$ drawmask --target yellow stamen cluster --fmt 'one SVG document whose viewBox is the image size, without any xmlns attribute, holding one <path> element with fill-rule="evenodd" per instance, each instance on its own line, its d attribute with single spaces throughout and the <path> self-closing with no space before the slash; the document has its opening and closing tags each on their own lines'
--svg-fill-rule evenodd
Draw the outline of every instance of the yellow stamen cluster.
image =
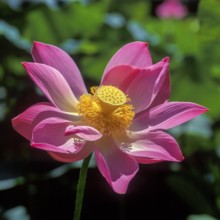
<svg viewBox="0 0 220 220">
<path fill-rule="evenodd" d="M 119 89 L 113 86 L 102 86 L 99 88 L 92 87 L 91 90 L 93 95 L 89 94 L 85 94 L 81 96 L 79 101 L 78 108 L 79 113 L 90 126 L 94 127 L 98 130 L 103 134 L 110 135 L 112 134 L 112 132 L 122 131 L 128 128 L 132 121 L 135 114 L 133 111 L 133 106 L 129 104 L 126 104 L 129 100 L 127 96 Z"/>
</svg>

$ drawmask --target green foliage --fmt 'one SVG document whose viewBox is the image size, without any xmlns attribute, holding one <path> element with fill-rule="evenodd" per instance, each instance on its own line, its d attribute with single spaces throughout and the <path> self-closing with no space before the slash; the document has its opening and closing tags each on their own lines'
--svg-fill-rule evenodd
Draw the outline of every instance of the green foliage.
<svg viewBox="0 0 220 220">
<path fill-rule="evenodd" d="M 210 111 L 206 114 L 206 118 L 191 122 L 171 131 L 178 141 L 186 159 L 181 168 L 167 177 L 166 183 L 191 209 L 193 214 L 200 213 L 205 214 L 202 219 L 212 219 L 211 215 L 219 219 L 220 213 L 220 116 L 220 33 L 219 29 L 220 19 L 220 0 L 201 0 L 199 6 L 197 14 L 193 14 L 181 20 L 169 19 L 162 20 L 150 15 L 151 1 L 136 0 L 122 1 L 111 0 L 95 1 L 90 1 L 66 1 L 61 5 L 50 6 L 45 3 L 30 3 L 26 5 L 11 5 L 6 1 L 0 1 L 0 121 L 4 123 L 9 120 L 18 110 L 35 103 L 32 98 L 41 99 L 20 63 L 24 61 L 30 61 L 30 50 L 33 41 L 39 41 L 59 46 L 66 50 L 73 58 L 79 67 L 88 86 L 98 85 L 107 62 L 116 51 L 126 43 L 137 40 L 148 41 L 153 61 L 157 62 L 167 55 L 171 58 L 170 67 L 172 92 L 170 100 L 183 101 L 192 101 L 208 107 Z M 8 156 L 7 151 L 2 155 L 13 160 L 18 160 L 17 155 Z M 188 219 L 198 219 L 202 216 L 192 215 Z"/>
<path fill-rule="evenodd" d="M 103 1 L 86 6 L 79 3 L 71 4 L 64 6 L 61 8 L 56 10 L 52 10 L 45 6 L 40 7 L 36 7 L 26 15 L 26 24 L 23 28 L 23 36 L 31 40 L 43 41 L 52 44 L 58 44 L 64 41 L 69 38 L 89 38 L 93 37 L 98 34 L 99 31 L 104 19 L 105 12 L 107 9 L 108 4 L 108 0 Z"/>
</svg>

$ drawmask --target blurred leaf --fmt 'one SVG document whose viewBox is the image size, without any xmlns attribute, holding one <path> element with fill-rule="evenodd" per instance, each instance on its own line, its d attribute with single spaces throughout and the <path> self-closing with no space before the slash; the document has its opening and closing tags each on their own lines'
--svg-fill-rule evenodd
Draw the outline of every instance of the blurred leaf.
<svg viewBox="0 0 220 220">
<path fill-rule="evenodd" d="M 9 24 L 5 21 L 4 20 L 0 20 L 0 34 L 3 34 L 5 37 L 7 39 L 13 44 L 18 47 L 27 51 L 29 51 L 31 47 L 31 45 L 28 40 L 25 39 L 21 37 L 19 30 L 15 27 Z"/>
<path fill-rule="evenodd" d="M 193 18 L 191 19 L 189 18 L 185 20 L 162 20 L 152 19 L 147 22 L 145 22 L 144 27 L 151 33 L 156 36 L 160 39 L 160 46 L 168 49 L 169 50 L 170 45 L 171 45 L 175 44 L 176 50 L 172 52 L 175 53 L 181 53 L 182 55 L 187 54 L 196 54 L 199 52 L 198 33 L 199 28 L 199 24 L 197 19 Z"/>
<path fill-rule="evenodd" d="M 187 157 L 191 156 L 196 153 L 201 152 L 206 152 L 211 151 L 216 148 L 215 147 L 213 144 L 210 144 L 210 140 L 206 137 L 197 135 L 189 134 L 185 135 L 184 134 L 181 138 L 180 136 L 180 140 L 182 140 L 182 144 L 184 155 Z"/>
<path fill-rule="evenodd" d="M 5 102 L 1 103 L 0 104 L 0 121 L 3 121 L 5 118 L 5 116 L 7 112 L 7 106 Z"/>
<path fill-rule="evenodd" d="M 183 176 L 177 175 L 176 176 L 172 175 L 174 176 L 169 176 L 169 178 L 167 180 L 168 185 L 176 192 L 185 203 L 192 207 L 195 212 L 212 214 L 211 213 L 213 212 L 212 207 L 208 199 L 208 198 L 205 197 L 202 190 L 200 189 L 199 188 L 196 183 L 193 182 Z M 198 204 L 199 202 L 199 206 Z"/>
<path fill-rule="evenodd" d="M 143 26 L 142 26 L 138 23 L 134 21 L 129 21 L 127 25 L 127 27 L 131 34 L 135 40 L 144 41 L 146 41 L 150 43 L 150 45 L 155 45 L 159 44 L 160 40 L 161 39 L 157 36 L 151 33 L 150 33 L 146 30 L 145 30 Z"/>
<path fill-rule="evenodd" d="M 3 86 L 1 86 L 0 89 L 0 100 L 3 99 L 5 99 L 7 96 L 7 91 L 5 87 Z"/>
<path fill-rule="evenodd" d="M 191 134 L 199 136 L 202 136 L 206 138 L 210 138 L 213 133 L 212 130 L 212 126 L 211 128 L 212 122 L 210 118 L 209 118 L 205 115 L 201 115 L 184 124 L 170 130 L 170 132 L 174 134 L 179 136 L 185 134 Z"/>
<path fill-rule="evenodd" d="M 4 71 L 1 65 L 0 66 L 0 82 L 2 80 L 4 75 Z"/>
<path fill-rule="evenodd" d="M 74 53 L 78 51 L 82 43 L 81 40 L 69 39 L 65 41 L 61 44 L 61 48 L 66 51 L 66 52 L 70 54 Z"/>
<path fill-rule="evenodd" d="M 23 177 L 16 177 L 18 178 L 14 178 L 5 180 L 0 180 L 0 191 L 2 190 L 6 190 L 12 188 L 13 188 L 19 185 L 24 184 L 25 181 Z"/>
<path fill-rule="evenodd" d="M 12 74 L 19 76 L 26 75 L 26 74 L 23 67 L 22 68 L 21 61 L 21 57 L 9 56 L 7 58 L 6 56 L 5 65 L 9 73 L 10 72 Z"/>
<path fill-rule="evenodd" d="M 79 48 L 79 52 L 83 53 L 87 55 L 91 55 L 96 53 L 99 52 L 99 45 L 96 44 L 96 43 L 89 41 L 86 40 L 82 41 L 82 42 Z"/>
<path fill-rule="evenodd" d="M 202 214 L 198 215 L 191 215 L 187 217 L 187 220 L 217 220 L 217 219 L 209 215 L 205 214 Z"/>
<path fill-rule="evenodd" d="M 219 41 L 220 39 L 219 25 L 220 21 L 220 16 L 219 18 L 220 10 L 220 1 L 218 0 L 211 0 L 207 1 L 205 0 L 201 0 L 200 4 L 199 5 L 199 10 L 198 14 L 200 19 L 201 25 L 200 37 L 201 37 L 203 43 L 208 42 Z"/>
<path fill-rule="evenodd" d="M 109 0 L 103 0 L 105 1 L 98 2 L 91 4 L 87 5 L 83 5 L 78 3 L 74 3 L 67 5 L 62 8 L 58 10 L 50 10 L 48 7 L 44 6 L 36 8 L 27 15 L 27 23 L 24 28 L 23 35 L 27 38 L 32 40 L 36 40 L 53 44 L 58 44 L 71 37 L 79 36 L 87 38 L 96 35 L 104 21 L 105 12 L 107 9 Z"/>
<path fill-rule="evenodd" d="M 115 28 L 120 28 L 124 26 L 126 21 L 124 17 L 122 17 L 124 16 L 118 13 L 107 13 L 105 17 L 105 23 L 109 25 L 110 27 Z"/>
<path fill-rule="evenodd" d="M 30 216 L 29 216 L 25 207 L 21 206 L 17 206 L 15 207 L 10 209 L 4 212 L 3 217 L 4 220 L 30 220 Z"/>
<path fill-rule="evenodd" d="M 183 71 L 185 70 L 183 68 L 179 74 L 176 73 L 171 75 L 172 85 L 171 83 L 172 88 L 172 92 L 171 97 L 172 100 L 184 101 L 188 101 L 195 102 L 202 105 L 206 106 L 206 107 L 211 110 L 207 113 L 215 118 L 219 116 L 220 108 L 219 103 L 215 101 L 219 99 L 219 96 L 220 88 L 216 87 L 208 77 L 208 75 L 205 76 L 207 80 L 199 81 L 193 81 L 189 78 L 192 77 Z M 203 78 L 199 76 L 200 80 Z"/>
</svg>

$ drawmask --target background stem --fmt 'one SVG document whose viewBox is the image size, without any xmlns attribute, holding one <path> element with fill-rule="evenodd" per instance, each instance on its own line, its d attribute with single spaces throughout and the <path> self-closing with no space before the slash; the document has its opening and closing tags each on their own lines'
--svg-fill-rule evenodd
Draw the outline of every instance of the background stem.
<svg viewBox="0 0 220 220">
<path fill-rule="evenodd" d="M 74 212 L 74 216 L 73 220 L 80 220 L 82 205 L 84 193 L 86 179 L 87 173 L 89 162 L 91 158 L 92 153 L 91 155 L 84 159 L 82 166 L 80 170 L 78 182 L 76 195 L 75 208 Z"/>
</svg>

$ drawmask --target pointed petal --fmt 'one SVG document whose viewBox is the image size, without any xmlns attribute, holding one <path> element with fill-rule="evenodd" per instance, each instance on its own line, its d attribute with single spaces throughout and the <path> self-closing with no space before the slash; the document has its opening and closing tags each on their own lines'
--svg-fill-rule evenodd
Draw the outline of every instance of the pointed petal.
<svg viewBox="0 0 220 220">
<path fill-rule="evenodd" d="M 129 43 L 124 46 L 119 50 L 113 56 L 110 60 L 105 69 L 104 74 L 104 75 L 111 69 L 119 65 L 129 65 L 135 67 L 141 68 L 145 68 L 151 65 L 152 65 L 152 61 L 149 50 L 148 49 L 148 44 L 145 42 L 131 42 L 133 43 Z"/>
<path fill-rule="evenodd" d="M 203 106 L 194 103 L 188 102 L 169 102 L 164 104 L 163 104 L 151 110 L 149 117 L 149 122 L 150 130 L 163 129 L 169 129 L 175 127 L 188 121 L 199 115 L 204 113 L 208 111 L 208 109 Z"/>
<path fill-rule="evenodd" d="M 155 131 L 153 132 L 140 132 L 128 133 L 127 137 L 124 138 L 124 143 L 123 141 L 121 145 L 121 149 L 122 149 L 130 155 L 137 159 L 138 163 L 153 163 L 163 161 L 182 161 L 183 157 L 178 145 L 174 138 L 172 137 L 168 134 L 164 132 L 160 131 Z"/>
<path fill-rule="evenodd" d="M 24 67 L 29 74 L 31 78 L 53 104 L 63 111 L 72 112 L 76 111 L 76 107 L 78 102 L 71 90 L 68 84 L 61 74 L 60 72 L 53 68 L 43 64 L 33 63 L 23 62 L 25 63 L 22 63 Z"/>
<path fill-rule="evenodd" d="M 194 103 L 188 102 L 168 102 L 156 107 L 152 109 L 148 112 L 143 112 L 145 113 L 141 114 L 134 118 L 132 127 L 130 129 L 134 131 L 147 129 L 148 130 L 158 130 L 156 129 L 164 130 L 172 128 L 184 123 L 188 121 L 201 114 L 205 113 L 208 109 L 200 105 Z"/>
<path fill-rule="evenodd" d="M 164 103 L 168 101 L 170 96 L 170 75 L 169 70 L 167 65 L 167 71 L 165 71 L 164 79 L 164 81 L 162 77 L 161 81 L 161 85 L 159 85 L 160 87 L 158 90 L 158 92 L 152 101 L 152 102 L 148 108 L 149 109 L 150 109 L 156 106 Z M 169 58 L 164 58 L 167 59 L 169 60 Z"/>
<path fill-rule="evenodd" d="M 135 113 L 142 111 L 148 107 L 154 100 L 157 96 L 162 86 L 167 75 L 168 68 L 169 64 L 169 58 L 164 58 L 163 60 L 145 69 L 139 69 L 129 66 L 124 65 L 113 68 L 104 76 L 102 83 L 104 85 L 112 85 L 122 90 L 131 99 L 131 103 L 134 107 Z M 164 97 L 158 97 L 159 101 L 164 101 Z"/>
<path fill-rule="evenodd" d="M 138 165 L 136 161 L 130 156 L 120 150 L 116 145 L 114 141 L 110 138 L 107 138 L 101 142 L 96 143 L 96 146 L 97 144 L 99 150 L 95 150 L 95 157 L 97 164 L 99 170 L 103 176 L 107 181 L 116 193 L 122 194 L 126 193 L 128 185 L 135 175 L 138 170 Z"/>
<path fill-rule="evenodd" d="M 131 102 L 134 106 L 136 112 L 139 112 L 149 107 L 154 100 L 160 90 L 165 78 L 166 74 L 168 70 L 169 63 L 167 58 L 166 58 L 161 61 L 149 67 L 135 78 L 131 84 L 129 86 L 126 91 L 126 92 L 131 100 Z"/>
<path fill-rule="evenodd" d="M 43 150 L 61 153 L 74 153 L 84 146 L 85 142 L 85 140 L 79 141 L 75 141 L 75 139 L 74 135 L 65 135 L 66 128 L 71 125 L 72 122 L 70 121 L 59 118 L 47 118 L 39 123 L 33 130 L 32 138 L 31 143 L 32 146 Z"/>
<path fill-rule="evenodd" d="M 33 128 L 41 121 L 47 118 L 52 117 L 59 117 L 68 120 L 75 121 L 79 121 L 80 117 L 76 115 L 69 114 L 65 114 L 67 113 L 61 111 L 50 103 L 42 102 L 43 103 L 38 103 L 30 107 L 22 113 L 14 118 L 12 120 L 12 124 L 14 129 L 20 134 L 26 138 L 26 139 L 31 140 Z"/>
<path fill-rule="evenodd" d="M 92 127 L 88 126 L 77 126 L 71 125 L 67 127 L 65 131 L 65 135 L 76 135 L 81 138 L 85 140 L 91 141 L 95 141 L 101 138 L 102 136 L 102 135 L 99 131 Z"/>
<path fill-rule="evenodd" d="M 77 99 L 83 94 L 87 92 L 83 79 L 79 70 L 77 66 L 70 56 L 64 51 L 59 48 L 52 45 L 42 43 L 38 42 L 34 42 L 32 50 L 32 54 L 34 61 L 38 63 L 42 63 L 52 67 L 56 69 L 61 73 L 68 83 L 73 92 Z"/>
<path fill-rule="evenodd" d="M 126 90 L 128 85 L 132 83 L 133 80 L 143 72 L 145 71 L 144 69 L 140 69 L 127 65 L 120 65 L 113 68 L 102 78 L 101 85 L 112 85 L 116 87 L 118 87 L 123 91 L 125 92 Z"/>
</svg>

